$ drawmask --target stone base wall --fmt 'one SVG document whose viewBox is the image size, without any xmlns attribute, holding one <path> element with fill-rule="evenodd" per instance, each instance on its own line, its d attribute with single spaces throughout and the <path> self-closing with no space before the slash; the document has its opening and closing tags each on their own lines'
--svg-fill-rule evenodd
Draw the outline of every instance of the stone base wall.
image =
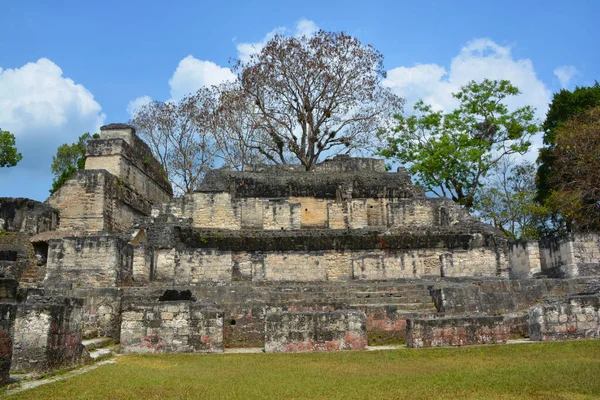
<svg viewBox="0 0 600 400">
<path fill-rule="evenodd" d="M 79 299 L 55 297 L 29 296 L 26 302 L 18 305 L 15 327 L 12 363 L 12 369 L 18 371 L 47 371 L 81 363 L 83 349 L 82 342 L 82 307 L 83 301 Z"/>
<path fill-rule="evenodd" d="M 125 231 L 131 228 L 136 217 L 150 215 L 152 203 L 131 186 L 102 168 L 98 170 L 79 170 L 57 191 L 49 197 L 47 201 L 49 205 L 60 211 L 60 230 L 88 231 Z"/>
<path fill-rule="evenodd" d="M 136 282 L 154 281 L 172 285 L 199 284 L 205 282 L 230 282 L 236 280 L 246 280 L 256 282 L 315 281 L 384 280 L 439 277 L 498 276 L 506 276 L 505 271 L 499 268 L 498 254 L 495 250 L 489 249 L 457 250 L 438 249 L 400 250 L 395 251 L 377 250 L 363 250 L 341 251 L 334 250 L 312 251 L 264 251 L 236 252 L 211 249 L 159 249 L 154 251 L 154 259 L 140 256 L 136 270 L 149 272 L 152 270 L 154 275 L 148 278 L 139 276 Z M 152 268 L 143 262 L 153 262 Z"/>
<path fill-rule="evenodd" d="M 540 252 L 539 246 L 537 241 L 530 241 L 520 240 L 512 243 L 509 254 L 510 274 L 510 279 L 528 279 L 538 274 L 542 271 L 541 267 Z"/>
<path fill-rule="evenodd" d="M 130 285 L 132 281 L 133 248 L 117 236 L 90 236 L 88 237 L 72 237 L 60 239 L 53 239 L 49 241 L 48 261 L 46 268 L 46 276 L 44 282 L 46 286 L 70 284 L 77 286 L 112 287 Z"/>
<path fill-rule="evenodd" d="M 124 302 L 123 309 L 120 341 L 122 353 L 211 353 L 223 351 L 223 312 L 212 307 L 190 301 L 184 301 L 146 302 L 142 299 L 129 299 Z"/>
<path fill-rule="evenodd" d="M 412 348 L 431 347 L 462 346 L 466 345 L 506 343 L 510 336 L 510 327 L 505 324 L 503 316 L 477 316 L 475 317 L 449 317 L 430 319 L 409 319 L 407 322 L 407 346 Z"/>
<path fill-rule="evenodd" d="M 582 295 L 569 297 L 566 301 L 541 304 L 530 309 L 529 311 L 531 340 L 548 341 L 574 339 L 600 338 L 600 294 L 593 295 Z"/>
<path fill-rule="evenodd" d="M 9 380 L 13 350 L 13 343 L 14 325 L 16 314 L 16 310 L 17 306 L 14 304 L 0 303 L 0 386 L 7 384 Z"/>
<path fill-rule="evenodd" d="M 559 277 L 600 276 L 600 234 L 594 233 L 574 233 L 560 238 L 540 240 L 540 256 L 542 273 L 551 276 Z"/>
<path fill-rule="evenodd" d="M 351 310 L 344 311 L 322 312 L 292 312 L 274 313 L 267 316 L 265 323 L 265 352 L 300 352 L 323 351 L 356 350 L 362 350 L 367 346 L 366 327 L 366 318 L 363 313 Z"/>
<path fill-rule="evenodd" d="M 121 316 L 121 301 L 123 294 L 123 289 L 119 288 L 93 288 L 76 287 L 74 288 L 68 288 L 45 290 L 47 295 L 58 295 L 68 297 L 74 297 L 83 299 L 83 334 L 86 339 L 98 337 L 110 337 L 118 342 L 120 336 Z"/>
<path fill-rule="evenodd" d="M 575 279 L 568 280 L 562 279 L 530 279 L 528 280 L 494 280 L 465 282 L 460 284 L 446 283 L 435 285 L 431 290 L 436 309 L 440 312 L 451 314 L 478 313 L 484 313 L 495 314 L 526 310 L 540 301 L 546 296 L 553 295 L 564 295 L 578 292 L 585 289 L 586 285 L 584 281 Z"/>
</svg>

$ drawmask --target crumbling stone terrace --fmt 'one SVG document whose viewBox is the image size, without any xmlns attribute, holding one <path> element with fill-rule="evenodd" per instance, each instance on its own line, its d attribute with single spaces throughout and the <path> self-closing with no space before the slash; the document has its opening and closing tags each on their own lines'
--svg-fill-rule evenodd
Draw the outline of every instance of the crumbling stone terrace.
<svg viewBox="0 0 600 400">
<path fill-rule="evenodd" d="M 112 337 L 125 353 L 219 352 L 228 347 L 263 347 L 267 352 L 361 350 L 368 344 L 406 344 L 416 347 L 503 343 L 516 336 L 540 340 L 597 338 L 597 300 L 600 257 L 600 235 L 588 233 L 538 241 L 510 241 L 448 199 L 428 199 L 422 187 L 413 184 L 404 168 L 388 173 L 381 159 L 334 157 L 307 171 L 297 166 L 256 166 L 245 172 L 220 169 L 209 172 L 196 192 L 175 198 L 166 173 L 131 125 L 111 124 L 102 127 L 100 138 L 89 142 L 85 169 L 76 173 L 43 204 L 27 199 L 0 199 L 0 266 L 7 277 L 0 279 L 1 321 L 0 381 L 5 382 L 10 368 L 47 370 L 77 363 L 82 359 L 81 337 Z"/>
</svg>

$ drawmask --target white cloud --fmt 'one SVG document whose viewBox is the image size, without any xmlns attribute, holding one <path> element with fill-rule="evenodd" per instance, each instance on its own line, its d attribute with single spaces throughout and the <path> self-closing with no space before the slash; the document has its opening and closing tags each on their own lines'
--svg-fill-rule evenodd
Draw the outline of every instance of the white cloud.
<svg viewBox="0 0 600 400">
<path fill-rule="evenodd" d="M 410 112 L 414 104 L 419 98 L 441 110 L 449 111 L 457 105 L 457 101 L 452 97 L 452 93 L 457 91 L 471 80 L 480 81 L 486 78 L 491 79 L 508 79 L 521 90 L 522 94 L 512 99 L 507 100 L 507 104 L 510 108 L 530 105 L 536 108 L 536 115 L 539 120 L 543 120 L 551 97 L 551 92 L 541 80 L 537 77 L 531 59 L 516 59 L 512 56 L 510 46 L 501 46 L 489 39 L 482 38 L 473 40 L 467 43 L 451 61 L 448 69 L 436 64 L 419 64 L 409 67 L 403 66 L 391 69 L 383 84 L 391 89 L 397 94 L 406 98 L 407 102 L 405 111 Z M 538 150 L 541 145 L 541 135 L 536 135 L 533 140 L 532 150 L 527 155 L 527 160 L 535 160 Z"/>
<path fill-rule="evenodd" d="M 297 22 L 296 26 L 296 30 L 295 37 L 308 36 L 312 36 L 320 29 L 314 21 L 305 19 L 302 19 Z"/>
<path fill-rule="evenodd" d="M 236 48 L 238 52 L 238 58 L 244 62 L 248 62 L 251 56 L 261 51 L 269 40 L 270 40 L 277 34 L 285 35 L 291 32 L 293 36 L 297 37 L 314 35 L 319 29 L 318 25 L 314 21 L 305 19 L 300 19 L 292 30 L 285 27 L 278 27 L 267 33 L 263 39 L 258 42 L 250 43 L 241 43 L 237 44 Z"/>
<path fill-rule="evenodd" d="M 0 187 L 0 196 L 27 196 L 43 200 L 51 183 L 50 166 L 52 156 L 60 144 L 74 142 L 83 132 L 95 132 L 104 122 L 105 116 L 101 111 L 101 107 L 95 100 L 92 94 L 82 84 L 77 84 L 71 79 L 64 77 L 61 68 L 49 59 L 42 58 L 37 61 L 29 63 L 19 68 L 9 69 L 0 69 L 0 128 L 10 131 L 15 135 L 18 149 L 23 155 L 23 159 L 19 165 L 2 172 L 2 183 Z M 34 182 L 41 183 L 36 186 Z"/>
<path fill-rule="evenodd" d="M 243 62 L 248 62 L 253 54 L 259 53 L 265 46 L 268 41 L 278 34 L 285 34 L 287 28 L 283 27 L 278 27 L 267 33 L 261 41 L 252 43 L 240 43 L 235 46 L 238 52 L 238 58 Z"/>
<path fill-rule="evenodd" d="M 228 67 L 222 67 L 211 61 L 201 60 L 194 58 L 191 54 L 180 61 L 174 73 L 169 81 L 171 100 L 179 100 L 189 93 L 193 93 L 202 87 L 220 84 L 225 81 L 230 81 L 236 78 L 234 73 Z"/>
<path fill-rule="evenodd" d="M 571 65 L 564 66 L 558 67 L 553 71 L 554 75 L 558 78 L 561 86 L 561 88 L 567 88 L 573 77 L 577 75 L 579 71 L 578 71 L 576 67 Z"/>
<path fill-rule="evenodd" d="M 141 107 L 152 102 L 152 98 L 149 96 L 145 95 L 140 97 L 139 97 L 129 102 L 127 106 L 127 112 L 132 119 L 134 115 L 137 110 Z"/>
</svg>

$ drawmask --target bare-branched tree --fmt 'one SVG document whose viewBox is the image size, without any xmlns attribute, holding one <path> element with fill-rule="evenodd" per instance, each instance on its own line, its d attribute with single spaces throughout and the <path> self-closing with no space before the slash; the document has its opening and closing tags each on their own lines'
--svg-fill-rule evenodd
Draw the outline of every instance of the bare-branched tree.
<svg viewBox="0 0 600 400">
<path fill-rule="evenodd" d="M 385 77 L 383 66 L 383 55 L 368 45 L 362 45 L 357 39 L 345 34 L 320 31 L 313 36 L 287 37 L 277 34 L 259 53 L 253 54 L 248 62 L 237 60 L 234 68 L 238 75 L 242 91 L 254 106 L 255 114 L 255 126 L 261 131 L 257 138 L 257 148 L 268 161 L 278 164 L 300 163 L 309 171 L 321 157 L 365 147 L 383 125 L 391 121 L 393 114 L 401 111 L 403 100 L 381 86 L 381 79 Z"/>
<path fill-rule="evenodd" d="M 174 187 L 176 193 L 189 193 L 195 190 L 206 172 L 213 167 L 218 150 L 212 128 L 212 115 L 216 104 L 213 92 L 209 89 L 201 89 L 197 93 L 187 96 L 178 102 L 162 102 L 154 101 L 137 110 L 131 122 L 136 128 L 141 137 L 149 144 L 153 153 L 162 165 Z"/>
<path fill-rule="evenodd" d="M 236 170 L 243 171 L 252 165 L 261 164 L 266 161 L 264 154 L 269 154 L 269 151 L 265 151 L 271 143 L 265 139 L 265 133 L 257 119 L 256 106 L 251 100 L 241 89 L 238 83 L 228 82 L 210 89 L 217 100 L 217 106 L 212 115 L 212 129 L 216 138 L 216 143 L 218 150 L 218 156 L 223 160 L 224 165 Z"/>
</svg>

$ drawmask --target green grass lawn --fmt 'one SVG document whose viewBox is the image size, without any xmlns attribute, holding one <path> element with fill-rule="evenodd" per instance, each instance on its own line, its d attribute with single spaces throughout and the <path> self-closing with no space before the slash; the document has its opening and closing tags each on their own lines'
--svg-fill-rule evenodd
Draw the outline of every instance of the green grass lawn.
<svg viewBox="0 0 600 400">
<path fill-rule="evenodd" d="M 444 349 L 401 349 L 393 351 L 299 354 L 164 355 L 129 355 L 120 357 L 116 364 L 103 366 L 85 374 L 12 395 L 10 399 L 251 399 L 259 398 L 276 399 L 456 399 L 509 399 L 522 398 L 545 399 L 600 399 L 600 340 L 542 344 L 503 345 Z"/>
</svg>

